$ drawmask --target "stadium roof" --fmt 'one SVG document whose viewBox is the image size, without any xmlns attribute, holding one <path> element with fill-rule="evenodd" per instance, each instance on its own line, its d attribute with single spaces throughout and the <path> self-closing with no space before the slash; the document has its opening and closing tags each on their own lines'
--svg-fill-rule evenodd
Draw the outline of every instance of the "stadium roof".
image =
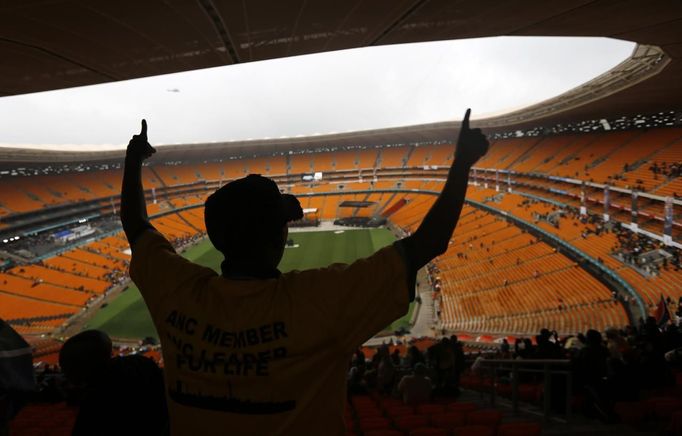
<svg viewBox="0 0 682 436">
<path fill-rule="evenodd" d="M 121 80 L 223 65 L 348 48 L 412 42 L 505 35 L 528 36 L 604 36 L 634 41 L 640 44 L 630 61 L 566 96 L 490 120 L 489 127 L 527 126 L 596 118 L 682 109 L 682 3 L 674 0 L 636 0 L 616 2 L 600 0 L 569 0 L 558 2 L 539 0 L 467 0 L 380 0 L 347 2 L 291 0 L 237 2 L 228 0 L 167 1 L 163 0 L 78 1 L 74 0 L 24 0 L 0 5 L 0 55 L 3 60 L 0 95 L 11 95 Z M 369 139 L 385 136 L 387 140 L 404 135 L 428 138 L 451 130 L 454 124 L 443 123 L 436 125 L 347 134 L 328 140 Z M 34 160 L 29 150 L 22 160 Z M 49 152 L 44 158 L 55 159 Z"/>
</svg>

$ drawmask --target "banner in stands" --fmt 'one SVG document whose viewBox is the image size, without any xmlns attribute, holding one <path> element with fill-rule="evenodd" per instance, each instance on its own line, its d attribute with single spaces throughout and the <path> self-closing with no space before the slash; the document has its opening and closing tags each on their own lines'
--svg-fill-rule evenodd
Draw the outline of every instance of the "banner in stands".
<svg viewBox="0 0 682 436">
<path fill-rule="evenodd" d="M 631 200 L 632 198 L 631 205 L 631 219 L 632 223 L 636 224 L 638 221 L 638 213 L 637 204 L 638 194 L 637 192 L 633 190 Z"/>
<path fill-rule="evenodd" d="M 672 238 L 673 213 L 673 198 L 669 196 L 665 198 L 664 211 L 664 230 L 663 228 L 664 237 L 666 236 Z"/>
</svg>

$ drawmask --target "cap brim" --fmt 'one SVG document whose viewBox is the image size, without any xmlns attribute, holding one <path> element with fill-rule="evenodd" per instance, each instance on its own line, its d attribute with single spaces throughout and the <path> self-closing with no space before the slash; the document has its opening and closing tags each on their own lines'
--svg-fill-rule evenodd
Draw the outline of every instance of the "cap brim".
<svg viewBox="0 0 682 436">
<path fill-rule="evenodd" d="M 300 204 L 299 200 L 293 195 L 289 194 L 282 194 L 282 200 L 284 216 L 286 222 L 289 222 L 299 220 L 303 218 L 303 211 Z"/>
</svg>

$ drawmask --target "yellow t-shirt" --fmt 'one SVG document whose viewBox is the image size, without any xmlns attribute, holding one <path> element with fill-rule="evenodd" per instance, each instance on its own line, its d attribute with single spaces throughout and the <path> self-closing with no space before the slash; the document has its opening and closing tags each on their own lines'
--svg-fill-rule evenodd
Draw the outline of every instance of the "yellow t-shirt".
<svg viewBox="0 0 682 436">
<path fill-rule="evenodd" d="M 351 352 L 406 311 L 408 307 L 408 292 L 406 264 L 396 244 L 383 248 L 371 256 L 348 265 L 337 264 L 322 269 L 288 272 L 275 279 L 241 280 L 223 278 L 211 269 L 192 263 L 179 255 L 160 233 L 151 229 L 140 235 L 133 248 L 130 275 L 139 288 L 150 311 L 162 343 L 172 435 L 344 435 L 343 413 L 346 390 L 345 377 Z"/>
</svg>

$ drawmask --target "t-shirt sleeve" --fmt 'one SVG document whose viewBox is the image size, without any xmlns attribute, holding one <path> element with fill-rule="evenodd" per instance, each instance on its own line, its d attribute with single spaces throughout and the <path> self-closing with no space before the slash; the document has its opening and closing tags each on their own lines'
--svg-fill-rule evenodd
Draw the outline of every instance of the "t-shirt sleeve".
<svg viewBox="0 0 682 436">
<path fill-rule="evenodd" d="M 132 247 L 132 256 L 130 264 L 130 276 L 139 289 L 152 315 L 156 313 L 160 303 L 166 295 L 188 285 L 191 280 L 206 273 L 207 269 L 198 265 L 194 264 L 178 254 L 170 243 L 163 235 L 154 229 L 147 229 L 136 239 Z"/>
<path fill-rule="evenodd" d="M 328 321 L 328 327 L 344 351 L 352 351 L 381 330 L 389 326 L 392 321 L 406 314 L 413 290 L 408 289 L 409 275 L 408 268 L 398 242 L 380 250 L 371 256 L 348 265 L 342 264 L 335 264 L 323 269 L 300 272 L 298 287 L 306 301 L 301 304 L 312 304 Z"/>
</svg>

